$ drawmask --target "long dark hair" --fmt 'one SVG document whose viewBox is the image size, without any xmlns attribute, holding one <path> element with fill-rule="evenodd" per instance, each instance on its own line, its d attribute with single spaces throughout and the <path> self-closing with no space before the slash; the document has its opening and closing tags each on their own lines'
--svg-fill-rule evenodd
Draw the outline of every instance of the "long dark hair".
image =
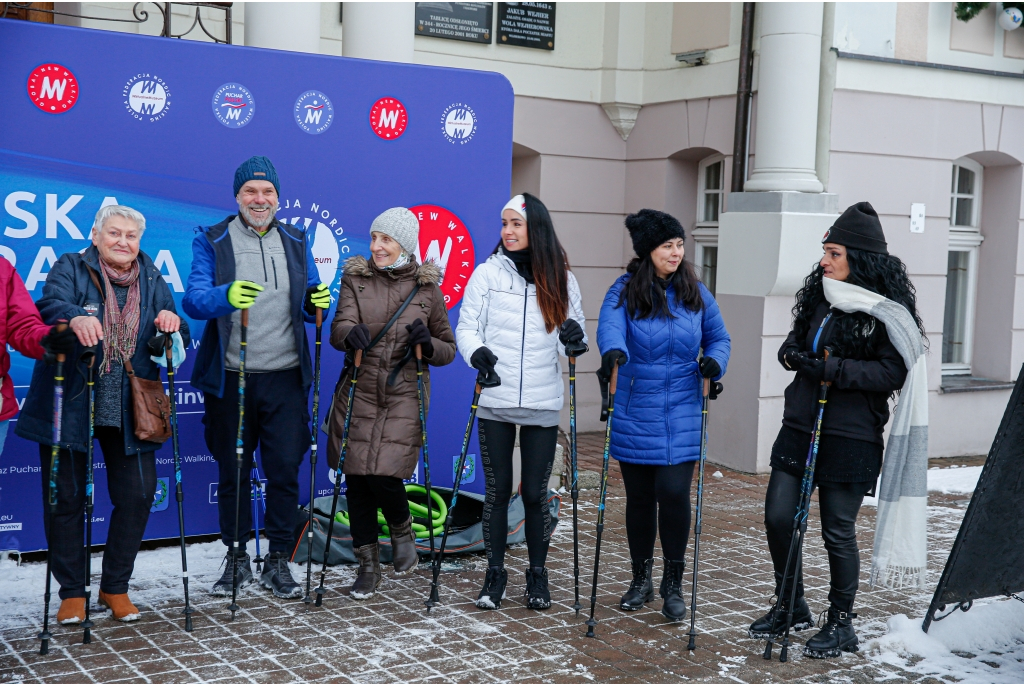
<svg viewBox="0 0 1024 685">
<path fill-rule="evenodd" d="M 530 249 L 532 270 L 538 303 L 548 334 L 561 326 L 568 316 L 568 278 L 567 273 L 570 268 L 566 252 L 557 237 L 549 212 L 540 199 L 528 193 L 522 193 L 525 200 L 527 219 L 528 249 Z M 502 245 L 501 239 L 493 252 L 498 253 Z"/>
<path fill-rule="evenodd" d="M 846 282 L 859 286 L 901 304 L 910 312 L 927 346 L 923 323 L 916 306 L 916 289 L 909 277 L 904 263 L 897 256 L 847 248 L 847 256 L 850 272 Z M 869 359 L 876 354 L 882 328 L 874 317 L 862 312 L 845 313 L 836 319 L 831 342 L 837 355 L 844 358 Z M 796 294 L 796 302 L 792 310 L 794 321 L 793 328 L 798 341 L 803 340 L 810 330 L 810 322 L 818 305 L 826 301 L 823 287 L 824 269 L 819 263 L 805 279 L 803 286 Z"/>
<path fill-rule="evenodd" d="M 656 282 L 656 271 L 649 253 L 641 257 L 634 257 L 627 266 L 626 270 L 631 276 L 620 294 L 618 306 L 625 304 L 629 316 L 634 319 L 663 316 L 669 318 L 673 317 L 669 307 L 665 288 Z M 692 264 L 688 259 L 683 259 L 676 271 L 668 278 L 668 283 L 673 287 L 677 302 L 684 304 L 690 311 L 697 311 L 703 308 L 704 304 L 700 289 L 700 282 Z"/>
</svg>

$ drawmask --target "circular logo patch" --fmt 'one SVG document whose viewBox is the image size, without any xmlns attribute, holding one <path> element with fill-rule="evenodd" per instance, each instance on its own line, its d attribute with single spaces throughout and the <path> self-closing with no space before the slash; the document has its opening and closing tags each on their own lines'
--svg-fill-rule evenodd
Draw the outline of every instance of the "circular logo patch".
<svg viewBox="0 0 1024 685">
<path fill-rule="evenodd" d="M 400 101 L 394 98 L 382 98 L 373 105 L 370 114 L 370 125 L 376 135 L 384 140 L 394 140 L 401 136 L 406 129 L 408 121 L 408 114 L 406 109 Z"/>
<path fill-rule="evenodd" d="M 32 102 L 44 112 L 55 114 L 63 113 L 70 109 L 76 104 L 79 92 L 77 79 L 66 67 L 53 63 L 41 65 L 32 71 L 27 82 L 27 90 Z"/>
<path fill-rule="evenodd" d="M 124 104 L 128 112 L 137 120 L 159 121 L 169 112 L 171 94 L 167 83 L 160 77 L 146 73 L 141 73 L 129 79 L 123 90 Z"/>
<path fill-rule="evenodd" d="M 421 264 L 431 260 L 440 267 L 442 272 L 442 280 L 440 286 L 447 308 L 451 309 L 461 300 L 467 283 L 474 269 L 475 259 L 474 246 L 468 230 L 462 220 L 448 209 L 435 205 L 425 204 L 409 208 L 419 221 L 419 241 L 417 253 L 418 260 Z"/>
<path fill-rule="evenodd" d="M 332 125 L 334 115 L 333 106 L 326 94 L 316 90 L 310 90 L 301 94 L 294 105 L 294 114 L 295 120 L 300 129 L 312 135 L 316 135 L 324 132 Z"/>
<path fill-rule="evenodd" d="M 827 229 L 822 239 L 822 243 L 823 243 L 827 242 L 830 236 L 831 231 L 831 227 Z"/>
<path fill-rule="evenodd" d="M 442 131 L 446 139 L 453 144 L 465 144 L 471 140 L 476 131 L 476 123 L 477 119 L 474 110 L 470 107 L 462 103 L 455 103 L 446 108 L 442 114 Z"/>
<path fill-rule="evenodd" d="M 252 94 L 243 85 L 236 83 L 227 83 L 218 88 L 213 97 L 212 105 L 214 114 L 218 121 L 228 128 L 241 128 L 248 124 L 254 116 L 255 104 Z"/>
</svg>

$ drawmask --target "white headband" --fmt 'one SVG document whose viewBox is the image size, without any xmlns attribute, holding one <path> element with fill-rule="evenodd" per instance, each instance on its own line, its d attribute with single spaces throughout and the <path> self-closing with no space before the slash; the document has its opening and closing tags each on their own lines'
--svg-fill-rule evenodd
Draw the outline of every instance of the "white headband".
<svg viewBox="0 0 1024 685">
<path fill-rule="evenodd" d="M 504 211 L 510 209 L 516 212 L 522 216 L 525 221 L 527 219 L 526 210 L 526 205 L 524 196 L 520 194 L 513 197 L 502 209 L 502 216 Z"/>
</svg>

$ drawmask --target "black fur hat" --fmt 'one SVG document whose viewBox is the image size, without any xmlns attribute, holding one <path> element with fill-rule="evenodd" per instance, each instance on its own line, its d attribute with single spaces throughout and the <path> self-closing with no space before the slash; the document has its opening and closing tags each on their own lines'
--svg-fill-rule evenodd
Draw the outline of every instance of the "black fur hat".
<svg viewBox="0 0 1024 685">
<path fill-rule="evenodd" d="M 686 238 L 684 229 L 678 220 L 665 212 L 645 208 L 636 213 L 628 215 L 625 220 L 625 225 L 629 232 L 635 253 L 638 257 L 643 258 L 650 254 L 655 248 L 669 240 L 676 238 Z"/>
</svg>

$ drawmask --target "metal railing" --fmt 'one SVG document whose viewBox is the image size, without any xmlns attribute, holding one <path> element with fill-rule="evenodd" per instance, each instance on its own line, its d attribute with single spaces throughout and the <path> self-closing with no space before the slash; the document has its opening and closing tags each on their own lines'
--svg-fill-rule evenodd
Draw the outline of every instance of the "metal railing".
<svg viewBox="0 0 1024 685">
<path fill-rule="evenodd" d="M 159 12 L 162 26 L 159 37 L 182 38 L 188 36 L 197 28 L 216 43 L 232 44 L 232 2 L 181 2 L 149 3 L 137 2 L 132 6 L 132 18 L 97 17 L 37 7 L 43 3 L 21 2 L 1 2 L 0 7 L 0 18 L 9 18 L 13 13 L 17 15 L 35 13 L 98 21 L 138 24 L 146 24 L 150 19 L 151 13 L 145 9 L 145 5 L 154 5 Z M 202 15 L 203 7 L 223 11 L 225 28 L 223 38 L 214 35 L 205 24 Z M 172 6 L 189 7 L 187 15 L 193 21 L 184 32 L 174 33 L 172 26 Z"/>
</svg>

